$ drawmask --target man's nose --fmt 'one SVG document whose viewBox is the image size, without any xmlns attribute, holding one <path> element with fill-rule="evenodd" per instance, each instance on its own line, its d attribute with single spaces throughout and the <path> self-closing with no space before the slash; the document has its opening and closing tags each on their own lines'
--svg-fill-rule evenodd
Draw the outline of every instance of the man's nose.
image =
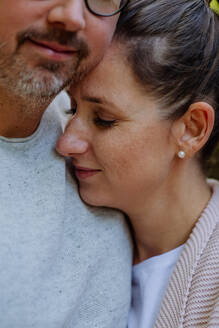
<svg viewBox="0 0 219 328">
<path fill-rule="evenodd" d="M 57 2 L 57 3 L 50 11 L 48 15 L 48 21 L 50 24 L 54 24 L 58 26 L 60 26 L 66 30 L 74 32 L 76 32 L 85 28 L 86 24 L 85 17 L 85 13 L 86 9 L 85 7 L 84 0 L 61 0 Z"/>
<path fill-rule="evenodd" d="M 72 156 L 81 155 L 87 152 L 89 147 L 89 143 L 85 135 L 83 135 L 83 131 L 79 131 L 78 129 L 68 125 L 65 130 L 65 131 L 62 136 L 59 137 L 56 144 L 56 149 L 60 155 L 65 156 Z"/>
</svg>

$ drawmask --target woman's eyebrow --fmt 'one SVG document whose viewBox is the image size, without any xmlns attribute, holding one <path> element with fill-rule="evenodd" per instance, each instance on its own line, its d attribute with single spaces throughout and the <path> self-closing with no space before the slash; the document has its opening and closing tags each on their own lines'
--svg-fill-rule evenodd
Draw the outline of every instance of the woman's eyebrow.
<svg viewBox="0 0 219 328">
<path fill-rule="evenodd" d="M 103 96 L 104 97 L 99 97 L 84 95 L 86 96 L 82 96 L 81 100 L 85 101 L 98 104 L 104 105 L 108 105 L 112 107 L 116 107 L 114 103 L 110 101 L 109 101 Z"/>
</svg>

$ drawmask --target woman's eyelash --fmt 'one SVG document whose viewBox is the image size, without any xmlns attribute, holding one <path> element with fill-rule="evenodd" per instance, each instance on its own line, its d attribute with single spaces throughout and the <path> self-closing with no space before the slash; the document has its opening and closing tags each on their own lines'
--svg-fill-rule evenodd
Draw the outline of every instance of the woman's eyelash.
<svg viewBox="0 0 219 328">
<path fill-rule="evenodd" d="M 68 109 L 64 112 L 68 115 L 75 115 L 76 111 L 77 111 L 77 107 L 72 108 Z"/>
<path fill-rule="evenodd" d="M 94 124 L 99 127 L 105 128 L 109 128 L 115 126 L 117 124 L 117 120 L 105 120 L 101 118 L 97 115 L 96 116 L 93 120 Z M 73 116 L 75 115 L 77 110 L 77 106 L 66 110 L 65 112 L 67 115 L 71 115 Z"/>
<path fill-rule="evenodd" d="M 111 127 L 116 125 L 117 121 L 118 120 L 104 120 L 97 116 L 97 117 L 94 118 L 94 122 L 97 126 L 102 127 L 110 128 Z"/>
</svg>

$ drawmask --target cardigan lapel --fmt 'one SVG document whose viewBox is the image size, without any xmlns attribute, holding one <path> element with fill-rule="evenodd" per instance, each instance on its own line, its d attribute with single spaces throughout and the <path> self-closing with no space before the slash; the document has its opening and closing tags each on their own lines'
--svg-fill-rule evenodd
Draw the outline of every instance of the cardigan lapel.
<svg viewBox="0 0 219 328">
<path fill-rule="evenodd" d="M 174 271 L 172 275 L 163 300 L 159 315 L 155 324 L 154 328 L 182 328 L 185 314 L 186 312 L 186 306 L 192 280 L 201 255 L 206 246 L 209 239 L 215 228 L 216 224 L 218 221 L 219 206 L 218 202 L 219 196 L 219 183 L 213 180 L 209 180 L 209 184 L 213 187 L 214 191 L 212 197 L 193 230 L 189 238 L 185 244 L 185 246 L 178 260 Z"/>
</svg>

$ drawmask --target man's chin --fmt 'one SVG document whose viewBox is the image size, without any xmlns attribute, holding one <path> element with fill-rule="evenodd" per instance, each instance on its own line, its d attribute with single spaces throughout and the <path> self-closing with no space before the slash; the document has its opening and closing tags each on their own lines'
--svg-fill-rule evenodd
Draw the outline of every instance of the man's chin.
<svg viewBox="0 0 219 328">
<path fill-rule="evenodd" d="M 67 76 L 63 74 L 56 74 L 46 69 L 42 69 L 30 72 L 22 72 L 15 86 L 13 91 L 15 95 L 22 97 L 23 99 L 28 98 L 33 101 L 42 102 L 46 102 L 50 100 L 54 97 L 71 82 L 72 76 Z"/>
</svg>

